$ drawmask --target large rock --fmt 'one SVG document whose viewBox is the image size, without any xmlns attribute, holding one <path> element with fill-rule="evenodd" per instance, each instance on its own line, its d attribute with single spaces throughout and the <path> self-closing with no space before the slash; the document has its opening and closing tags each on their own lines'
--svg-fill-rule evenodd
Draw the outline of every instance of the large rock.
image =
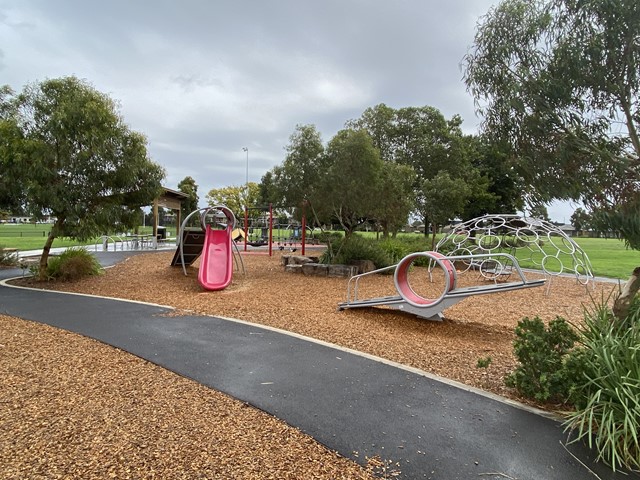
<svg viewBox="0 0 640 480">
<path fill-rule="evenodd" d="M 302 271 L 304 275 L 315 276 L 328 276 L 329 265 L 322 264 L 316 263 L 308 263 L 302 266 Z"/>
<path fill-rule="evenodd" d="M 350 277 L 358 273 L 357 267 L 353 265 L 330 265 L 308 262 L 301 264 L 296 264 L 292 262 L 292 256 L 288 260 L 289 264 L 285 264 L 285 271 L 292 273 L 303 273 L 304 275 L 311 276 Z M 296 257 L 299 258 L 307 258 L 305 257 Z"/>
<path fill-rule="evenodd" d="M 293 255 L 283 255 L 281 258 L 281 264 L 286 266 L 287 265 L 303 265 L 308 263 L 312 263 L 315 261 L 310 258 L 305 256 Z"/>
<path fill-rule="evenodd" d="M 302 274 L 303 272 L 303 265 L 299 265 L 289 264 L 290 265 L 285 265 L 285 272 L 298 274 Z"/>
<path fill-rule="evenodd" d="M 359 274 L 371 272 L 371 271 L 376 270 L 376 267 L 373 261 L 369 260 L 356 260 L 350 263 L 352 265 L 357 267 L 357 273 Z"/>
<path fill-rule="evenodd" d="M 350 277 L 356 275 L 358 271 L 357 267 L 353 265 L 329 265 L 329 267 L 327 275 L 330 277 Z"/>
</svg>

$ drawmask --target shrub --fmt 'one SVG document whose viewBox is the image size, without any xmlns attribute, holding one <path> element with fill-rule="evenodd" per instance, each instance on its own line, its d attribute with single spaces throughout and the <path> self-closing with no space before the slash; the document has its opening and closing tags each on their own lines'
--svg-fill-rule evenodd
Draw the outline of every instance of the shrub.
<svg viewBox="0 0 640 480">
<path fill-rule="evenodd" d="M 579 331 L 581 346 L 571 355 L 573 364 L 577 365 L 581 373 L 570 395 L 577 409 L 569 415 L 565 424 L 566 429 L 578 432 L 575 441 L 586 439 L 589 446 L 597 449 L 598 459 L 607 462 L 614 470 L 621 466 L 634 470 L 640 469 L 640 303 L 636 300 L 632 306 L 628 317 L 623 321 L 616 320 L 604 302 L 585 314 L 585 325 Z"/>
<path fill-rule="evenodd" d="M 400 260 L 413 251 L 410 246 L 409 242 L 402 240 L 390 238 L 386 238 L 379 242 L 379 246 L 388 258 L 391 264 L 397 264 Z"/>
<path fill-rule="evenodd" d="M 548 401 L 566 401 L 570 393 L 574 373 L 564 367 L 564 361 L 567 354 L 573 346 L 578 337 L 576 333 L 563 318 L 557 317 L 549 323 L 548 329 L 540 318 L 536 317 L 533 319 L 525 318 L 521 320 L 515 330 L 514 352 L 519 364 L 514 371 L 505 378 L 505 382 L 508 386 L 516 388 L 523 396 L 543 402 Z"/>
<path fill-rule="evenodd" d="M 344 238 L 344 235 L 340 232 L 323 231 L 315 235 L 315 238 L 317 238 L 319 242 L 324 243 L 329 243 L 334 241 L 335 240 L 340 240 Z"/>
<path fill-rule="evenodd" d="M 102 270 L 100 265 L 96 259 L 84 248 L 70 248 L 58 256 L 50 258 L 47 268 L 47 277 L 53 279 L 60 279 L 66 281 L 73 281 L 87 276 L 99 274 Z"/>
<path fill-rule="evenodd" d="M 340 238 L 333 238 L 327 249 L 320 258 L 321 263 L 329 263 L 348 264 L 357 260 L 370 260 L 375 264 L 376 268 L 381 268 L 392 264 L 389 258 L 381 247 L 377 240 L 364 238 L 356 234 L 352 234 L 350 237 Z"/>
<path fill-rule="evenodd" d="M 490 366 L 492 362 L 492 358 L 490 356 L 486 357 L 482 357 L 478 358 L 476 367 L 479 369 L 481 368 L 486 369 Z"/>
<path fill-rule="evenodd" d="M 14 266 L 18 264 L 18 256 L 16 252 L 12 251 L 6 251 L 4 248 L 0 247 L 0 266 Z"/>
</svg>

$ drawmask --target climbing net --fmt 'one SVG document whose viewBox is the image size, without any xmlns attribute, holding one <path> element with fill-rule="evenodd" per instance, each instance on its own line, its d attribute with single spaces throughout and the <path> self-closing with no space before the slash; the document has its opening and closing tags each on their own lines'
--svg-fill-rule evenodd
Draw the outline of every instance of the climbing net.
<svg viewBox="0 0 640 480">
<path fill-rule="evenodd" d="M 547 276 L 574 275 L 581 284 L 586 285 L 593 279 L 592 267 L 588 256 L 568 235 L 551 223 L 540 219 L 507 214 L 489 214 L 459 224 L 438 242 L 435 250 L 445 253 L 450 256 L 501 253 L 507 253 L 518 259 L 520 263 L 543 271 Z M 486 258 L 479 264 L 472 261 L 465 262 L 465 271 L 472 268 L 479 270 L 483 276 L 494 280 L 509 273 L 511 266 L 497 258 Z"/>
</svg>

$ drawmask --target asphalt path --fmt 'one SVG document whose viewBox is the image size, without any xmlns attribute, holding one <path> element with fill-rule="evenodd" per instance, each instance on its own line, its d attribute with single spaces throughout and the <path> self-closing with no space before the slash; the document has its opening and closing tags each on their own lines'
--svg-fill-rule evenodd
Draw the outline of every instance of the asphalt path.
<svg viewBox="0 0 640 480">
<path fill-rule="evenodd" d="M 522 406 L 410 369 L 308 339 L 248 323 L 207 316 L 166 316 L 172 310 L 166 307 L 109 299 L 0 286 L 0 313 L 43 323 L 91 337 L 129 352 L 250 404 L 287 422 L 344 456 L 364 464 L 367 457 L 378 456 L 397 465 L 401 479 L 513 479 L 526 480 L 639 479 L 638 474 L 611 471 L 607 466 L 593 461 L 595 454 L 580 443 L 569 444 L 560 422 Z M 103 264 L 114 263 L 131 254 L 127 251 L 97 254 Z M 22 274 L 22 270 L 0 270 L 0 279 Z"/>
</svg>

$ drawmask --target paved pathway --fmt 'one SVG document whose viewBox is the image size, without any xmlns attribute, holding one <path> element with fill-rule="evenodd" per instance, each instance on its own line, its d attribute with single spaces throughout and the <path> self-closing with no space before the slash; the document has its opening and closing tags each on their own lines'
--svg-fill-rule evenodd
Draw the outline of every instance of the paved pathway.
<svg viewBox="0 0 640 480">
<path fill-rule="evenodd" d="M 286 421 L 343 455 L 361 462 L 374 455 L 400 463 L 401 479 L 506 479 L 557 480 L 640 478 L 636 475 L 624 476 L 592 461 L 593 454 L 577 443 L 564 447 L 566 436 L 558 422 L 519 407 L 404 369 L 326 345 L 250 324 L 205 316 L 166 317 L 167 307 L 49 292 L 0 287 L 0 312 L 44 323 L 92 337 L 132 353 L 253 405 Z M 98 254 L 104 263 L 114 263 L 128 252 Z M 0 276 L 5 278 L 22 272 L 0 270 Z"/>
</svg>

